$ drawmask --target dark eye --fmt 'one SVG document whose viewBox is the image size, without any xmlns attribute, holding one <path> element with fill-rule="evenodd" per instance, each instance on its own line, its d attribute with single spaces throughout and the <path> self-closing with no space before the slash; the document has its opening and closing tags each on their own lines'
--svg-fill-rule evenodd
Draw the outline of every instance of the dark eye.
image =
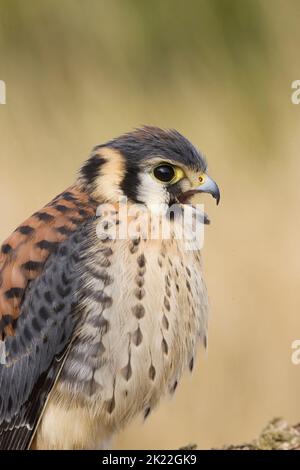
<svg viewBox="0 0 300 470">
<path fill-rule="evenodd" d="M 175 172 L 174 168 L 171 165 L 163 164 L 156 167 L 153 172 L 154 176 L 160 181 L 167 183 L 172 181 L 173 180 L 175 176 Z"/>
</svg>

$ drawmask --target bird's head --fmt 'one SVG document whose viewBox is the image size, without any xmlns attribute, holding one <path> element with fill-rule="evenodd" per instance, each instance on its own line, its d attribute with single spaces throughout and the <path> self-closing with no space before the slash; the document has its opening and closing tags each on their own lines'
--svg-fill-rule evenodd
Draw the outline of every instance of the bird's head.
<svg viewBox="0 0 300 470">
<path fill-rule="evenodd" d="M 147 126 L 116 138 L 102 145 L 95 147 L 89 159 L 85 162 L 80 171 L 80 182 L 98 202 L 116 202 L 121 197 L 125 196 L 132 202 L 145 204 L 148 208 L 152 205 L 165 204 L 171 205 L 175 203 L 185 204 L 190 203 L 191 197 L 198 193 L 210 193 L 219 203 L 220 195 L 218 185 L 206 174 L 207 166 L 205 159 L 197 149 L 183 136 L 175 130 L 163 130 L 159 128 Z"/>
</svg>

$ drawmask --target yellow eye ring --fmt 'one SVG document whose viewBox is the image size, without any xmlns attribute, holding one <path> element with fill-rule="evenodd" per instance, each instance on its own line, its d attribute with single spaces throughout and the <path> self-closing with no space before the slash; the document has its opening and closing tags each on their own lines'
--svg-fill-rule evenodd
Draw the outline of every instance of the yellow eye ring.
<svg viewBox="0 0 300 470">
<path fill-rule="evenodd" d="M 180 167 L 174 166 L 168 163 L 160 163 L 160 164 L 156 166 L 153 170 L 152 174 L 155 179 L 163 183 L 167 184 L 172 185 L 176 183 L 185 177 L 185 175 L 183 171 Z"/>
<path fill-rule="evenodd" d="M 205 181 L 205 175 L 200 175 L 198 179 L 201 186 Z"/>
</svg>

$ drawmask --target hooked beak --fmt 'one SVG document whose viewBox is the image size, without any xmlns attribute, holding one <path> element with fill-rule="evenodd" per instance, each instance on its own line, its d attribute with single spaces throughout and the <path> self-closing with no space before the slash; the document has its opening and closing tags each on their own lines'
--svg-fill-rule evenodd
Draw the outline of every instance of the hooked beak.
<svg viewBox="0 0 300 470">
<path fill-rule="evenodd" d="M 215 200 L 216 198 L 216 203 L 218 206 L 220 199 L 220 191 L 218 186 L 214 180 L 207 175 L 205 173 L 203 176 L 203 183 L 193 189 L 186 192 L 181 195 L 179 199 L 181 203 L 185 203 L 194 195 L 198 193 L 208 193 L 212 195 Z"/>
</svg>

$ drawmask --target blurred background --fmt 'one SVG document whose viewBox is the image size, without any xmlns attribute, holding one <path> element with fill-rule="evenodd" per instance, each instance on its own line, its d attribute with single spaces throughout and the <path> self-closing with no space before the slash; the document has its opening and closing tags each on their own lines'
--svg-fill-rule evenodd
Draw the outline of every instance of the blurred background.
<svg viewBox="0 0 300 470">
<path fill-rule="evenodd" d="M 208 158 L 210 173 L 221 187 L 222 199 L 218 209 L 207 199 L 207 207 L 212 223 L 206 230 L 204 260 L 211 310 L 208 355 L 200 353 L 194 374 L 185 376 L 174 398 L 164 400 L 143 425 L 139 418 L 115 441 L 115 448 L 177 448 L 192 442 L 206 448 L 242 442 L 255 437 L 269 419 L 282 415 L 292 424 L 300 421 L 300 367 L 291 363 L 291 342 L 300 338 L 300 190 L 300 107 L 291 103 L 291 83 L 300 78 L 299 29 L 300 2 L 296 0 L 144 0 L 0 0 L 0 79 L 7 83 L 7 105 L 0 105 L 0 240 L 4 239 L 20 222 L 72 182 L 77 170 L 93 146 L 141 124 L 150 124 L 178 129 L 203 151 Z"/>
</svg>

